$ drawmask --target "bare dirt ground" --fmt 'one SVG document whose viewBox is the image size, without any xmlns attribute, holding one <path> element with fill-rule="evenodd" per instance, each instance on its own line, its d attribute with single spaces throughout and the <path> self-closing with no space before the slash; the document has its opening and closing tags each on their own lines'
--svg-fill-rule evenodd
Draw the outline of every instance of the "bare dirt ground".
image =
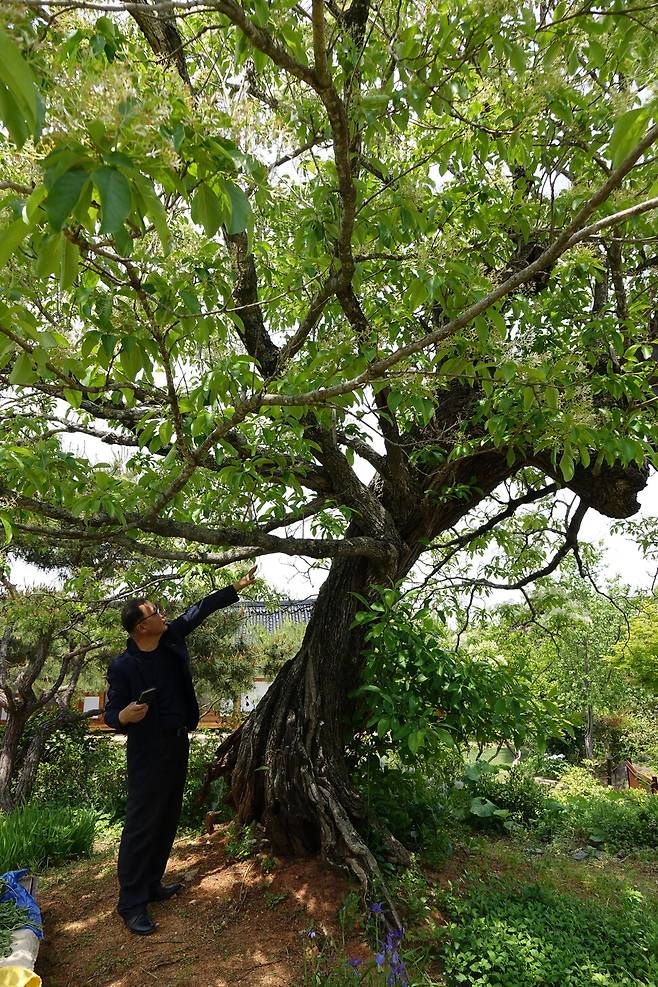
<svg viewBox="0 0 658 987">
<path fill-rule="evenodd" d="M 90 859 L 43 877 L 38 897 L 43 914 L 45 936 L 35 968 L 45 987 L 136 987 L 157 983 L 162 987 L 193 984 L 202 987 L 302 987 L 305 953 L 314 946 L 308 931 L 340 940 L 337 912 L 350 888 L 346 880 L 316 859 L 277 862 L 271 873 L 264 873 L 258 857 L 236 863 L 226 856 L 224 831 L 218 828 L 212 836 L 184 837 L 176 841 L 165 881 L 185 880 L 185 890 L 170 902 L 149 906 L 158 928 L 154 935 L 143 937 L 128 933 L 115 910 L 117 889 L 114 852 Z M 359 939 L 345 945 L 349 952 L 364 954 Z"/>
</svg>

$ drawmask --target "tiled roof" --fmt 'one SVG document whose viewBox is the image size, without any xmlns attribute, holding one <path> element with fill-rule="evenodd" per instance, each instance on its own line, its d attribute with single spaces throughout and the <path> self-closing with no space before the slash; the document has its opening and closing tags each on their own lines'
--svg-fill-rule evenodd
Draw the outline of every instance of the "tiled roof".
<svg viewBox="0 0 658 987">
<path fill-rule="evenodd" d="M 243 600 L 235 608 L 244 612 L 244 624 L 265 627 L 269 633 L 275 632 L 286 622 L 308 624 L 317 597 L 313 596 L 302 600 L 280 600 L 277 608 L 273 609 L 272 604 L 253 600 Z"/>
</svg>

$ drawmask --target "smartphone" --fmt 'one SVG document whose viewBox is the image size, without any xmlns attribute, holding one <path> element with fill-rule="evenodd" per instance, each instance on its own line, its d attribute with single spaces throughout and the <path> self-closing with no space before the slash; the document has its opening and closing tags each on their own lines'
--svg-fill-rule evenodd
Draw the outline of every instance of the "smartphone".
<svg viewBox="0 0 658 987">
<path fill-rule="evenodd" d="M 157 692 L 157 688 L 153 687 L 142 691 L 139 696 L 137 700 L 138 705 L 144 703 L 149 704 L 154 697 L 156 692 Z"/>
</svg>

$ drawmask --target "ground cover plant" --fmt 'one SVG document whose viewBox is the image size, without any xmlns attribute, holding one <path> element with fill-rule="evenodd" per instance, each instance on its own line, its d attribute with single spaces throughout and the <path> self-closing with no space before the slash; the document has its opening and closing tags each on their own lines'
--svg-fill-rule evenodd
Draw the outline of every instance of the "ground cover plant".
<svg viewBox="0 0 658 987">
<path fill-rule="evenodd" d="M 445 984 L 492 985 L 499 987 L 593 987 L 636 987 L 655 984 L 658 973 L 658 915 L 649 909 L 642 893 L 630 893 L 608 906 L 586 901 L 574 894 L 558 893 L 542 884 L 506 885 L 498 882 L 483 885 L 462 898 L 451 894 L 441 896 L 439 902 L 451 922 L 441 930 L 439 952 Z"/>
</svg>

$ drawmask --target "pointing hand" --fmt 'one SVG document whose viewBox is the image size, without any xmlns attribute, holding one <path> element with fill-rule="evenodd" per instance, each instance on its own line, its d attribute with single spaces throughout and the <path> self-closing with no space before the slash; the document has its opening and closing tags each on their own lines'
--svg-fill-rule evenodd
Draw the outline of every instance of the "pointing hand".
<svg viewBox="0 0 658 987">
<path fill-rule="evenodd" d="M 257 570 L 257 565 L 254 565 L 247 574 L 243 576 L 233 584 L 234 587 L 237 593 L 250 586 L 255 582 Z"/>
</svg>

